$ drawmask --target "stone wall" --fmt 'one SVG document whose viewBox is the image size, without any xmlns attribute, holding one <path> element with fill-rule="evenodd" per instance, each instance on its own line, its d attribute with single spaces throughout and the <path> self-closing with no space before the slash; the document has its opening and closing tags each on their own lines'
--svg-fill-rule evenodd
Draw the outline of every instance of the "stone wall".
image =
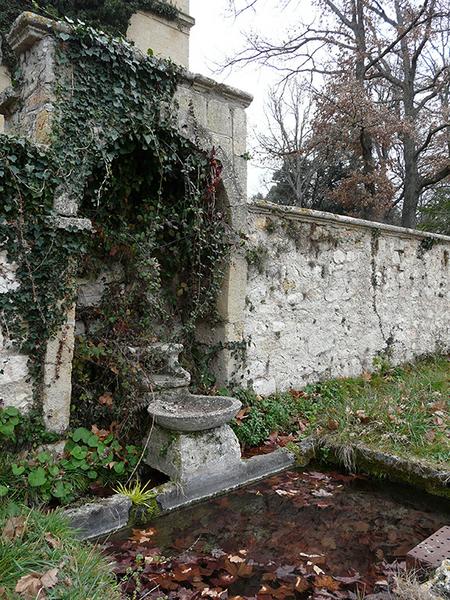
<svg viewBox="0 0 450 600">
<path fill-rule="evenodd" d="M 179 10 L 177 18 L 173 20 L 169 20 L 150 12 L 140 11 L 132 15 L 127 32 L 127 38 L 134 42 L 137 48 L 145 54 L 151 48 L 155 55 L 170 59 L 184 67 L 189 68 L 189 41 L 190 31 L 196 22 L 189 14 L 189 0 L 177 0 L 173 3 Z"/>
<path fill-rule="evenodd" d="M 313 211 L 291 208 L 281 208 L 263 203 L 249 206 L 248 244 L 247 257 L 249 264 L 246 293 L 245 334 L 248 343 L 246 371 L 244 377 L 261 395 L 291 388 L 302 388 L 305 384 L 327 378 L 357 375 L 373 368 L 373 359 L 382 354 L 397 364 L 434 351 L 448 351 L 450 347 L 449 274 L 450 238 Z"/>
<path fill-rule="evenodd" d="M 13 406 L 26 413 L 32 405 L 32 387 L 28 371 L 28 357 L 20 354 L 15 350 L 8 337 L 8 324 L 0 320 L 0 406 L 5 405 Z M 19 285 L 15 275 L 15 265 L 8 262 L 6 252 L 0 250 L 0 294 L 4 294 L 18 289 Z"/>
<path fill-rule="evenodd" d="M 183 75 L 172 109 L 177 118 L 180 132 L 209 155 L 213 148 L 226 169 L 219 200 L 227 214 L 230 224 L 235 231 L 242 229 L 246 222 L 246 161 L 244 155 L 246 148 L 246 122 L 245 109 L 253 99 L 247 94 L 186 71 Z M 16 135 L 44 145 L 48 144 L 54 106 L 54 88 L 56 81 L 54 54 L 55 50 L 54 32 L 64 30 L 67 26 L 30 13 L 23 13 L 15 23 L 8 40 L 17 55 L 23 75 L 23 85 L 17 89 L 10 88 L 0 95 L 0 113 L 5 116 L 6 132 L 10 135 Z M 76 315 L 73 308 L 67 313 L 67 321 L 54 339 L 49 341 L 45 358 L 42 396 L 43 414 L 47 429 L 61 432 L 67 428 L 70 414 L 71 374 Z M 219 308 L 223 318 L 222 323 L 214 332 L 206 329 L 198 334 L 207 343 L 243 341 L 243 296 L 233 296 L 233 290 L 238 289 L 246 277 L 246 262 L 239 250 L 231 256 L 232 265 L 227 274 Z M 20 405 L 25 411 L 32 402 L 32 385 L 29 378 L 26 356 L 19 356 L 0 338 L 0 364 L 5 366 L 0 373 L 0 399 L 7 405 Z M 58 226 L 84 229 L 90 226 L 86 219 L 79 218 L 77 203 L 63 194 L 54 199 Z M 98 302 L 105 288 L 103 282 L 82 282 L 78 303 L 84 305 Z M 6 257 L 2 256 L 0 262 L 0 294 L 2 287 L 16 285 L 13 266 L 6 263 Z M 226 381 L 233 361 L 226 350 L 218 357 L 217 368 L 222 380 Z M 78 323 L 78 332 L 82 331 L 84 323 Z M 188 2 L 179 0 L 182 5 L 186 8 Z"/>
<path fill-rule="evenodd" d="M 244 342 L 245 289 L 247 273 L 247 264 L 244 250 L 241 243 L 241 232 L 245 231 L 247 220 L 247 122 L 245 109 L 252 103 L 252 97 L 244 92 L 216 82 L 206 77 L 186 72 L 176 95 L 176 107 L 179 129 L 184 135 L 198 146 L 209 153 L 213 147 L 224 167 L 223 174 L 223 185 L 218 199 L 227 215 L 231 230 L 230 240 L 234 243 L 221 294 L 218 299 L 218 310 L 222 323 L 212 328 L 209 324 L 198 329 L 198 341 L 211 346 L 221 345 L 214 367 L 215 373 L 220 383 L 226 383 L 233 379 L 235 374 L 239 369 L 239 358 L 235 354 L 235 347 Z"/>
</svg>

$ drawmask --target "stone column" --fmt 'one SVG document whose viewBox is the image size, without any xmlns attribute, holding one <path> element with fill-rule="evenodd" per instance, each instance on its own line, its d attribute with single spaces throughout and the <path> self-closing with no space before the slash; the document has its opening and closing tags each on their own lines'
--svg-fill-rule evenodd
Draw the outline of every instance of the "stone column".
<svg viewBox="0 0 450 600">
<path fill-rule="evenodd" d="M 0 96 L 0 112 L 5 116 L 5 129 L 8 134 L 20 136 L 42 145 L 49 145 L 55 99 L 55 39 L 53 34 L 55 30 L 66 30 L 64 25 L 28 12 L 20 15 L 13 25 L 8 40 L 17 57 L 22 74 L 22 86 L 17 89 L 7 88 Z M 72 361 L 74 345 L 75 304 L 68 309 L 66 321 L 54 338 L 48 341 L 44 364 L 44 380 L 41 400 L 44 420 L 47 430 L 62 433 L 69 427 L 70 414 Z M 55 202 L 55 211 L 61 215 L 56 218 L 55 227 L 83 230 L 91 227 L 90 220 L 77 218 L 72 202 L 67 198 L 57 198 Z M 5 404 L 14 403 L 11 393 L 2 399 Z M 20 382 L 29 380 L 28 371 L 26 365 L 21 364 L 28 372 L 21 377 Z M 30 404 L 29 391 L 28 387 L 28 404 Z"/>
<path fill-rule="evenodd" d="M 172 20 L 151 12 L 141 10 L 132 15 L 127 32 L 127 38 L 134 42 L 137 48 L 146 54 L 150 48 L 155 55 L 170 59 L 184 67 L 189 68 L 189 38 L 191 29 L 195 23 L 194 19 L 189 15 L 189 0 L 175 0 L 174 5 L 179 11 L 177 17 Z"/>
<path fill-rule="evenodd" d="M 176 94 L 179 130 L 196 145 L 209 153 L 214 146 L 218 158 L 223 163 L 223 187 L 218 193 L 218 200 L 226 214 L 234 244 L 217 307 L 222 320 L 221 324 L 212 329 L 208 324 L 199 328 L 198 337 L 201 342 L 211 345 L 220 344 L 223 348 L 218 354 L 215 366 L 215 373 L 220 384 L 239 383 L 243 375 L 245 351 L 244 324 L 246 290 L 247 286 L 247 263 L 242 243 L 247 227 L 247 122 L 245 109 L 251 104 L 252 98 L 249 94 L 222 84 L 203 76 L 185 72 L 185 77 Z"/>
</svg>

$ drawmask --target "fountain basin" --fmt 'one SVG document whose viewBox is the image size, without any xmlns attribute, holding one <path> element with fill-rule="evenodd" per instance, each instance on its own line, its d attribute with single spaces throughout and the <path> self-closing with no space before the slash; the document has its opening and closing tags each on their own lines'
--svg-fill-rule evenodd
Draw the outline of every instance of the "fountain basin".
<svg viewBox="0 0 450 600">
<path fill-rule="evenodd" d="M 234 398 L 222 396 L 214 396 L 192 395 L 185 391 L 185 393 L 158 395 L 149 402 L 148 413 L 153 416 L 157 424 L 166 429 L 183 432 L 195 432 L 207 430 L 219 427 L 231 421 L 239 411 L 242 405 L 240 401 Z"/>
</svg>

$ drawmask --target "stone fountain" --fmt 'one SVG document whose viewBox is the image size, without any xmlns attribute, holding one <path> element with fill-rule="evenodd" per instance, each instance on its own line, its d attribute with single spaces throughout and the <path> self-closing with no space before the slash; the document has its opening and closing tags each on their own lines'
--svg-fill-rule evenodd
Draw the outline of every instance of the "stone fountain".
<svg viewBox="0 0 450 600">
<path fill-rule="evenodd" d="M 153 425 L 148 444 L 146 463 L 153 468 L 169 476 L 171 480 L 182 484 L 201 476 L 228 472 L 239 465 L 241 461 L 240 446 L 237 437 L 228 423 L 234 418 L 241 408 L 240 401 L 231 397 L 194 395 L 189 392 L 190 374 L 180 366 L 178 358 L 183 346 L 179 344 L 154 344 L 147 349 L 147 353 L 159 357 L 156 361 L 160 371 L 142 377 L 140 383 L 141 390 L 145 395 L 149 413 L 153 418 Z"/>
<path fill-rule="evenodd" d="M 257 456 L 247 460 L 242 460 L 239 442 L 229 423 L 237 414 L 241 407 L 240 401 L 232 397 L 194 395 L 189 392 L 190 374 L 180 366 L 178 357 L 184 347 L 179 344 L 154 344 L 144 348 L 131 348 L 140 369 L 139 386 L 149 413 L 153 418 L 144 461 L 151 467 L 169 476 L 170 482 L 161 488 L 156 498 L 161 509 L 168 510 L 242 486 L 289 467 L 294 463 L 294 456 L 283 450 L 276 451 L 269 455 Z"/>
</svg>

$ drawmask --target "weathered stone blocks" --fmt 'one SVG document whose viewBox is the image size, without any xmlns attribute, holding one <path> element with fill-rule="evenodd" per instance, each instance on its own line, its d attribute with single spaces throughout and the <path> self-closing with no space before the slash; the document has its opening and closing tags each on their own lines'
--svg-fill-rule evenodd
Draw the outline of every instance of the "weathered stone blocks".
<svg viewBox="0 0 450 600">
<path fill-rule="evenodd" d="M 450 343 L 448 264 L 450 237 L 422 233 L 320 212 L 261 203 L 249 206 L 249 221 L 247 231 L 250 247 L 260 252 L 261 264 L 249 264 L 246 287 L 245 334 L 248 343 L 244 382 L 251 384 L 257 393 L 265 395 L 292 387 L 297 388 L 324 378 L 354 376 L 373 368 L 373 361 L 380 353 L 397 364 L 428 353 L 448 350 Z M 423 251 L 423 239 L 427 240 L 428 250 Z"/>
<path fill-rule="evenodd" d="M 230 426 L 226 425 L 213 429 L 190 433 L 170 431 L 155 424 L 150 434 L 149 447 L 146 459 L 147 464 L 169 476 L 174 481 L 182 483 L 197 477 L 203 473 L 225 473 L 240 463 L 241 457 L 240 446 L 236 436 Z"/>
</svg>

